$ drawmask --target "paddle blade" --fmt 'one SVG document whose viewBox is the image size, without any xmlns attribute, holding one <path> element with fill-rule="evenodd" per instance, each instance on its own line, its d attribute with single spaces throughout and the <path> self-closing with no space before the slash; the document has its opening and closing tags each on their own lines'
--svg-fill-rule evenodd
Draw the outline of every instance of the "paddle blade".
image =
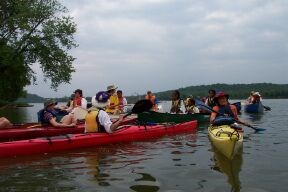
<svg viewBox="0 0 288 192">
<path fill-rule="evenodd" d="M 268 106 L 263 106 L 266 111 L 271 111 L 271 108 Z"/>
<path fill-rule="evenodd" d="M 258 128 L 248 124 L 242 124 L 244 125 L 251 128 L 255 130 L 255 132 L 263 131 L 267 130 L 263 128 Z"/>
<path fill-rule="evenodd" d="M 144 99 L 142 100 L 137 101 L 133 107 L 131 112 L 136 114 L 144 112 L 149 110 L 153 107 L 153 103 L 149 100 Z"/>
</svg>

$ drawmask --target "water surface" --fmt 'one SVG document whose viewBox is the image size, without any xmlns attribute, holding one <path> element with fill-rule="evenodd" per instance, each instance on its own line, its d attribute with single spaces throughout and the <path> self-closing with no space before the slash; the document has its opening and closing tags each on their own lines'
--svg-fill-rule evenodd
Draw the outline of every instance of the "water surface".
<svg viewBox="0 0 288 192">
<path fill-rule="evenodd" d="M 196 132 L 157 139 L 144 142 L 138 142 L 99 147 L 85 148 L 58 153 L 37 155 L 22 157 L 0 159 L 0 191 L 137 191 L 150 192 L 163 191 L 167 192 L 194 191 L 254 191 L 258 192 L 275 191 L 287 191 L 288 163 L 287 165 L 288 154 L 287 105 L 287 100 L 265 100 L 264 104 L 272 108 L 272 111 L 267 111 L 261 115 L 251 115 L 243 113 L 240 117 L 253 125 L 267 130 L 261 133 L 256 133 L 250 128 L 245 128 L 244 146 L 242 155 L 238 155 L 231 162 L 213 150 L 207 136 L 207 124 L 200 124 Z M 44 104 L 37 104 L 30 108 L 23 108 L 10 112 L 15 121 L 22 122 L 36 121 L 36 113 Z M 162 103 L 165 109 L 169 108 L 169 103 Z"/>
</svg>

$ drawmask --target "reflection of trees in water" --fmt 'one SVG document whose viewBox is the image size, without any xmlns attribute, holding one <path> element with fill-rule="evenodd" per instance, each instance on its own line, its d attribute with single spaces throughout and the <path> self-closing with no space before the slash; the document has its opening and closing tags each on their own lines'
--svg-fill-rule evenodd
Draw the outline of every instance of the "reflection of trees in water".
<svg viewBox="0 0 288 192">
<path fill-rule="evenodd" d="M 63 168 L 63 167 L 71 165 L 73 166 L 81 164 L 82 162 L 78 160 L 72 160 L 68 158 L 58 157 L 47 159 L 47 157 L 43 157 L 37 156 L 39 157 L 31 158 L 25 157 L 21 160 L 18 156 L 17 163 L 16 163 L 12 160 L 11 164 L 7 163 L 7 165 L 11 165 L 0 172 L 0 181 L 1 191 L 28 191 L 26 192 L 35 191 L 69 191 L 77 189 L 77 185 L 71 184 L 70 182 L 68 186 L 64 181 L 69 181 L 71 178 L 70 171 L 72 170 Z M 5 162 L 1 160 L 1 163 Z"/>
<path fill-rule="evenodd" d="M 146 160 L 152 159 L 145 154 L 145 150 L 147 150 L 140 145 L 130 144 L 126 144 L 118 148 L 117 146 L 106 147 L 99 150 L 92 155 L 85 155 L 85 163 L 88 169 L 89 181 L 96 183 L 100 186 L 113 186 L 110 184 L 111 182 L 115 183 L 115 181 L 125 181 L 127 179 L 124 175 L 128 174 L 124 172 L 123 173 L 123 169 L 131 170 L 132 168 L 132 174 L 137 174 L 142 177 L 135 179 L 136 184 L 132 183 L 129 188 L 134 191 L 141 192 L 141 191 L 150 192 L 155 192 L 160 189 L 159 184 L 153 176 L 148 173 L 137 173 L 133 167 L 138 164 Z M 120 175 L 120 177 L 115 177 L 115 175 L 118 176 Z M 121 173 L 118 172 L 120 169 Z"/>
<path fill-rule="evenodd" d="M 249 119 L 247 120 L 250 121 L 254 123 L 260 122 L 263 116 L 263 113 L 247 113 L 243 114 L 243 116 L 244 118 L 242 119 Z M 242 118 L 242 116 L 240 117 Z"/>
<path fill-rule="evenodd" d="M 141 177 L 141 178 L 135 180 L 137 183 L 137 185 L 130 186 L 130 189 L 137 192 L 155 192 L 159 190 L 160 189 L 159 184 L 153 176 L 148 173 L 136 173 L 142 176 Z M 133 173 L 135 173 L 134 171 Z"/>
<path fill-rule="evenodd" d="M 27 114 L 28 114 L 27 109 L 26 107 L 16 108 L 16 107 L 14 108 L 5 108 L 4 110 L 0 110 L 0 117 L 4 116 L 5 117 L 10 121 L 14 123 L 20 123 L 27 122 L 28 117 Z M 36 114 L 35 115 L 36 117 Z"/>
<path fill-rule="evenodd" d="M 242 151 L 236 155 L 234 157 L 232 160 L 227 159 L 227 158 L 216 150 L 214 148 L 214 159 L 215 165 L 211 168 L 214 170 L 224 173 L 228 178 L 228 182 L 231 186 L 231 191 L 235 192 L 239 192 L 241 188 L 241 182 L 239 178 L 239 174 L 241 170 L 243 158 L 242 160 Z"/>
</svg>

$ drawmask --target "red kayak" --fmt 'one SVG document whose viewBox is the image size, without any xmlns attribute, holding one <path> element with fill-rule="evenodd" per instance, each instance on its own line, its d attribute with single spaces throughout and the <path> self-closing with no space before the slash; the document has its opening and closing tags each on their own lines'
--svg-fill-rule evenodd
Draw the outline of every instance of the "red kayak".
<svg viewBox="0 0 288 192">
<path fill-rule="evenodd" d="M 21 125 L 15 125 L 11 128 L 0 129 L 0 142 L 7 141 L 13 141 L 18 140 L 31 139 L 41 137 L 48 137 L 60 135 L 71 134 L 75 134 L 84 133 L 84 127 L 85 125 L 83 121 L 82 123 L 80 123 L 75 127 L 66 127 L 57 128 L 50 125 L 43 125 L 36 123 L 29 123 Z M 136 117 L 128 117 L 123 120 L 122 124 L 132 123 L 136 121 Z"/>
<path fill-rule="evenodd" d="M 88 147 L 118 143 L 138 141 L 158 138 L 167 135 L 173 135 L 188 132 L 195 131 L 197 127 L 197 121 L 192 121 L 178 124 L 169 124 L 138 126 L 140 125 L 122 125 L 120 129 L 111 134 L 105 133 L 81 134 L 77 134 L 60 136 L 40 138 L 34 139 L 0 143 L 0 157 L 7 157 L 25 155 L 49 153 L 66 150 L 79 148 L 84 147 Z"/>
</svg>

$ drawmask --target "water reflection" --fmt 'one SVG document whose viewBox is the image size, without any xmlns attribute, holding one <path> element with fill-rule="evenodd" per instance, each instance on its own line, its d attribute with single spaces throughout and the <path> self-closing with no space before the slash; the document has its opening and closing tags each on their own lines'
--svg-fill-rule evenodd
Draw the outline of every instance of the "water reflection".
<svg viewBox="0 0 288 192">
<path fill-rule="evenodd" d="M 130 186 L 130 189 L 137 192 L 155 192 L 159 190 L 160 189 L 159 185 L 156 181 L 156 180 L 153 176 L 148 173 L 136 173 L 142 176 L 141 177 L 141 178 L 135 180 L 137 183 L 137 185 Z"/>
<path fill-rule="evenodd" d="M 255 113 L 257 114 L 245 114 L 246 118 L 248 119 L 252 122 L 258 122 L 262 120 L 260 119 L 262 119 L 264 115 L 260 113 Z"/>
<path fill-rule="evenodd" d="M 27 111 L 27 107 L 22 107 L 20 108 L 14 107 L 12 108 L 8 108 L 0 110 L 0 117 L 4 116 L 5 117 L 11 121 L 11 122 L 16 123 L 20 123 L 27 122 L 28 118 L 29 119 L 28 115 L 29 113 Z"/>
<path fill-rule="evenodd" d="M 226 174 L 226 175 L 228 178 L 228 182 L 231 186 L 231 191 L 234 192 L 239 192 L 241 188 L 241 182 L 239 176 L 239 174 L 241 170 L 243 160 L 242 157 L 242 152 L 235 155 L 233 159 L 231 160 L 228 159 L 223 155 L 216 150 L 214 148 L 214 161 L 215 165 L 212 168 L 212 169 L 220 172 Z"/>
</svg>

